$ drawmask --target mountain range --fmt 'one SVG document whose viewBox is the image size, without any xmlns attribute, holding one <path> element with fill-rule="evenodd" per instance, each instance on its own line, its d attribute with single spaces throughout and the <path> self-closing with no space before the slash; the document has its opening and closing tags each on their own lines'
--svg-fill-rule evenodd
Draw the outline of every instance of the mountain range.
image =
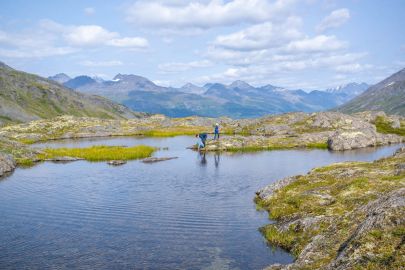
<svg viewBox="0 0 405 270">
<path fill-rule="evenodd" d="M 142 111 L 150 113 L 159 113 L 174 117 L 181 117 L 193 115 L 213 117 L 224 116 L 235 118 L 247 118 L 260 117 L 264 115 L 297 111 L 311 112 L 327 110 L 342 105 L 364 91 L 369 87 L 366 83 L 353 83 L 322 91 L 316 90 L 309 92 L 301 90 L 289 90 L 285 88 L 271 85 L 267 85 L 260 87 L 255 87 L 243 81 L 238 80 L 228 85 L 217 83 L 208 83 L 201 87 L 189 83 L 179 88 L 158 86 L 149 79 L 139 76 L 118 74 L 111 80 L 101 80 L 84 75 L 67 80 L 68 76 L 64 74 L 58 74 L 48 78 L 60 82 L 65 86 L 83 93 L 100 95 L 125 105 L 135 111 Z"/>
<path fill-rule="evenodd" d="M 337 110 L 347 113 L 351 113 L 369 110 L 377 110 L 384 111 L 389 114 L 397 114 L 405 116 L 405 68 L 376 84 L 372 86 L 366 91 L 344 105 L 338 108 Z"/>
<path fill-rule="evenodd" d="M 91 95 L 83 94 L 65 87 L 60 84 L 48 79 L 35 75 L 15 70 L 0 61 L 0 124 L 10 122 L 24 122 L 44 118 L 50 118 L 61 115 L 87 116 L 103 118 L 122 119 L 140 117 L 145 114 L 135 113 L 123 105 L 111 101 L 103 97 Z"/>
</svg>

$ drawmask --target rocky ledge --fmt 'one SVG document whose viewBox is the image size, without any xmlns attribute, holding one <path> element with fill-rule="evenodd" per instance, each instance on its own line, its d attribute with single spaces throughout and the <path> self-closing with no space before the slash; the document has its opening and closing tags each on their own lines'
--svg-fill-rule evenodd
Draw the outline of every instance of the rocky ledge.
<svg viewBox="0 0 405 270">
<path fill-rule="evenodd" d="M 396 152 L 393 156 L 372 162 L 351 162 L 339 163 L 315 169 L 305 175 L 289 177 L 263 188 L 257 192 L 256 203 L 268 211 L 270 216 L 277 222 L 266 226 L 260 229 L 270 243 L 284 248 L 292 252 L 296 257 L 295 263 L 285 265 L 272 265 L 267 269 L 402 269 L 405 263 L 405 147 Z"/>
</svg>

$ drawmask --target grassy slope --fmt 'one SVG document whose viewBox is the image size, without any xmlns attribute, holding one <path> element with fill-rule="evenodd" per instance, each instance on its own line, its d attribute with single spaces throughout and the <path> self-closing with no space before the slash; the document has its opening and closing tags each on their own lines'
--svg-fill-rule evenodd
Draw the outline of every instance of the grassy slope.
<svg viewBox="0 0 405 270">
<path fill-rule="evenodd" d="M 7 120 L 2 122 L 19 121 L 27 121 L 40 118 L 50 118 L 61 115 L 88 116 L 116 119 L 130 118 L 137 115 L 123 106 L 107 100 L 107 99 L 95 96 L 89 96 L 67 89 L 56 83 L 35 75 L 30 74 L 14 70 L 4 65 L 0 65 L 0 105 L 4 108 L 0 109 L 0 118 Z"/>
</svg>

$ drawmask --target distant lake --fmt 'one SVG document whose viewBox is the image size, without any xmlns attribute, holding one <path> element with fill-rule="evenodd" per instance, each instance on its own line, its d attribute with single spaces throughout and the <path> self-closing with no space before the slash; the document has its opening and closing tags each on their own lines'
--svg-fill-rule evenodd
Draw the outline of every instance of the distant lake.
<svg viewBox="0 0 405 270">
<path fill-rule="evenodd" d="M 208 153 L 204 155 L 184 148 L 195 143 L 194 137 L 181 136 L 172 138 L 142 138 L 124 137 L 96 139 L 54 141 L 35 145 L 39 147 L 83 147 L 91 145 L 133 145 L 142 144 L 170 148 L 156 152 L 154 156 L 178 156 L 178 159 L 152 164 L 145 164 L 139 161 L 131 161 L 120 167 L 111 167 L 104 162 L 96 163 L 81 161 L 64 164 L 46 162 L 27 169 L 18 168 L 11 176 L 0 179 L 0 269 L 160 269 L 260 269 L 273 263 L 287 263 L 293 260 L 289 253 L 267 245 L 258 228 L 271 222 L 266 212 L 257 211 L 253 199 L 257 190 L 277 180 L 287 176 L 306 173 L 312 168 L 332 163 L 350 160 L 368 161 L 392 154 L 399 145 L 342 152 L 333 152 L 322 150 L 294 150 L 233 154 Z"/>
</svg>

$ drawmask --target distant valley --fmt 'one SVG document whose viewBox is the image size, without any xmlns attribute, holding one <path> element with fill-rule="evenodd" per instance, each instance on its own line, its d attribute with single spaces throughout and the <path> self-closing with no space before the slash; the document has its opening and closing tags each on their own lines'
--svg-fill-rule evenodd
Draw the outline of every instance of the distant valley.
<svg viewBox="0 0 405 270">
<path fill-rule="evenodd" d="M 83 93 L 103 96 L 125 105 L 135 111 L 164 114 L 173 117 L 181 117 L 193 115 L 212 117 L 226 116 L 234 118 L 249 118 L 260 117 L 264 115 L 298 111 L 309 112 L 329 110 L 345 103 L 362 93 L 370 86 L 365 83 L 352 83 L 321 91 L 315 90 L 308 93 L 302 90 L 289 90 L 285 88 L 271 85 L 267 85 L 260 87 L 254 87 L 243 81 L 236 81 L 228 85 L 217 83 L 208 83 L 201 87 L 189 83 L 179 88 L 159 86 L 148 79 L 140 76 L 118 74 L 111 80 L 104 80 L 84 75 L 72 78 L 65 74 L 61 73 L 48 78 L 62 84 L 67 87 Z"/>
</svg>

